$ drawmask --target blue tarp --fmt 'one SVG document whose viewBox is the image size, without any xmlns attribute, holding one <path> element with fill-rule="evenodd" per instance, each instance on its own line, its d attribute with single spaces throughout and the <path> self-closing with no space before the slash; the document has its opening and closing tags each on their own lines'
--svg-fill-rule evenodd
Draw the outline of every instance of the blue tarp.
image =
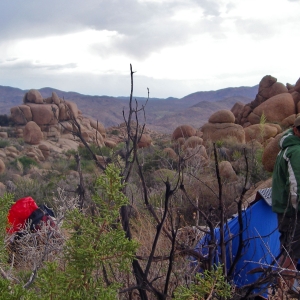
<svg viewBox="0 0 300 300">
<path fill-rule="evenodd" d="M 256 268 L 261 267 L 271 264 L 275 257 L 279 256 L 280 248 L 279 233 L 277 228 L 278 226 L 277 215 L 273 212 L 271 207 L 262 199 L 243 211 L 243 238 L 244 244 L 241 257 L 238 261 L 233 274 L 233 281 L 239 288 L 255 282 L 261 275 L 261 273 L 248 274 L 248 272 Z M 237 252 L 239 241 L 238 233 L 240 232 L 240 228 L 237 217 L 235 217 L 224 227 L 226 246 L 226 257 L 227 269 L 228 271 Z M 207 245 L 211 235 L 206 235 L 197 245 L 196 249 L 206 256 L 208 252 Z M 219 229 L 216 229 L 215 232 L 217 243 L 220 243 L 220 238 Z M 218 248 L 215 258 L 215 263 L 218 264 L 220 252 L 220 248 Z"/>
</svg>

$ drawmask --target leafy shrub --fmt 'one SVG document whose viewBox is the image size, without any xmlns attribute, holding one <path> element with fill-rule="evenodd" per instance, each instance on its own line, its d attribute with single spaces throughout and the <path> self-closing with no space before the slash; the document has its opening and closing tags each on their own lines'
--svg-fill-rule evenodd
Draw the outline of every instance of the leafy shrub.
<svg viewBox="0 0 300 300">
<path fill-rule="evenodd" d="M 65 159 L 67 158 L 60 157 L 54 161 L 52 165 L 52 169 L 57 171 L 62 174 L 66 174 L 69 170 L 77 170 L 77 165 L 75 159 L 70 157 L 69 159 Z"/>
<path fill-rule="evenodd" d="M 112 130 L 111 134 L 114 135 L 119 135 L 120 131 L 119 133 L 119 130 L 113 129 L 115 130 Z"/>
<path fill-rule="evenodd" d="M 88 173 L 94 173 L 96 169 L 96 166 L 94 161 L 90 160 L 82 160 L 81 163 L 81 167 L 83 172 Z"/>
<path fill-rule="evenodd" d="M 7 140 L 1 139 L 0 142 L 0 148 L 4 148 L 10 145 L 10 142 Z"/>
<path fill-rule="evenodd" d="M 38 164 L 33 158 L 25 156 L 18 158 L 11 162 L 11 165 L 15 168 L 20 170 L 20 163 L 22 166 L 22 171 L 26 172 L 27 171 L 33 166 L 38 166 Z"/>
<path fill-rule="evenodd" d="M 105 146 L 101 147 L 101 148 L 94 144 L 91 144 L 90 147 L 93 153 L 97 155 L 108 156 L 110 156 L 111 152 L 111 149 Z M 93 158 L 89 150 L 85 147 L 80 147 L 79 149 L 78 147 L 78 152 L 82 159 L 91 160 L 93 160 Z"/>
<path fill-rule="evenodd" d="M 112 165 L 108 165 L 105 173 L 97 179 L 96 186 L 98 193 L 93 196 L 94 211 L 92 216 L 88 211 L 79 209 L 70 199 L 65 199 L 62 203 L 66 206 L 60 209 L 64 214 L 64 221 L 63 225 L 68 235 L 62 255 L 58 255 L 55 262 L 45 262 L 38 271 L 38 275 L 28 288 L 24 289 L 24 283 L 28 283 L 32 272 L 21 273 L 16 269 L 11 270 L 5 259 L 0 261 L 3 274 L 13 271 L 13 281 L 7 276 L 0 277 L 0 299 L 26 299 L 30 300 L 41 299 L 87 299 L 114 300 L 118 298 L 118 291 L 122 284 L 121 278 L 126 281 L 130 272 L 130 267 L 138 246 L 137 242 L 127 239 L 121 225 L 119 212 L 122 205 L 128 205 L 128 200 L 122 192 L 123 186 L 119 175 L 120 170 Z M 4 241 L 5 230 L 7 214 L 12 198 L 6 197 L 0 198 L 0 244 Z M 5 253 L 5 247 L 1 245 L 0 254 Z"/>
<path fill-rule="evenodd" d="M 233 154 L 232 155 L 232 159 L 235 161 L 241 158 L 242 157 L 242 153 L 238 150 L 234 150 Z"/>
<path fill-rule="evenodd" d="M 222 264 L 211 271 L 205 270 L 203 274 L 198 273 L 195 277 L 195 282 L 188 287 L 181 286 L 177 288 L 174 294 L 175 295 L 175 299 L 180 300 L 191 300 L 214 299 L 231 299 L 231 285 L 227 282 L 223 273 Z"/>
<path fill-rule="evenodd" d="M 215 144 L 217 148 L 221 148 L 224 144 L 224 141 L 222 140 L 217 140 L 215 143 Z"/>
<path fill-rule="evenodd" d="M 18 145 L 22 146 L 26 143 L 25 142 L 23 138 L 17 138 Z"/>
<path fill-rule="evenodd" d="M 49 203 L 48 199 L 52 199 L 50 198 L 53 197 L 53 191 L 50 186 L 48 190 L 48 185 L 43 182 L 40 181 L 42 180 L 28 179 L 21 179 L 16 182 L 16 189 L 14 193 L 15 198 L 16 200 L 27 196 L 30 196 L 39 204 Z"/>
<path fill-rule="evenodd" d="M 5 114 L 4 115 L 0 115 L 0 126 L 8 126 L 13 125 L 13 123 L 12 119 Z"/>
</svg>

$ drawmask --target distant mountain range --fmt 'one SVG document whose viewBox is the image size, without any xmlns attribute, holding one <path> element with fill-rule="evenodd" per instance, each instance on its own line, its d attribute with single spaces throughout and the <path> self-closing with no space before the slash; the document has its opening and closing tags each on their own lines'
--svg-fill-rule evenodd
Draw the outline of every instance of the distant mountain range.
<svg viewBox="0 0 300 300">
<path fill-rule="evenodd" d="M 148 128 L 162 132 L 170 133 L 178 126 L 182 124 L 188 124 L 196 128 L 200 127 L 207 121 L 211 114 L 220 109 L 231 109 L 236 102 L 249 103 L 255 98 L 258 90 L 258 85 L 251 87 L 243 87 L 227 88 L 214 91 L 204 91 L 196 92 L 179 99 L 170 97 L 166 99 L 150 98 L 146 106 L 146 123 Z M 83 114 L 97 119 L 107 127 L 113 126 L 123 122 L 123 111 L 128 112 L 128 103 L 129 97 L 92 96 L 80 94 L 75 92 L 67 92 L 48 87 L 39 90 L 44 98 L 50 97 L 54 90 L 59 97 L 75 102 Z M 0 114 L 10 114 L 10 108 L 22 104 L 22 99 L 27 90 L 23 90 L 7 86 L 0 86 Z M 146 103 L 146 98 L 134 97 L 140 107 Z"/>
</svg>

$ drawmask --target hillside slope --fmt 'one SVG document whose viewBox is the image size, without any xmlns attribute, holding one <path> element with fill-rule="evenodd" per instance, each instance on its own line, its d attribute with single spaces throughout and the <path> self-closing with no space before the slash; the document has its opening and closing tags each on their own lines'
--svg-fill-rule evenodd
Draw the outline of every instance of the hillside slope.
<svg viewBox="0 0 300 300">
<path fill-rule="evenodd" d="M 146 107 L 146 122 L 149 127 L 158 131 L 165 132 L 172 132 L 178 125 L 185 124 L 189 124 L 197 128 L 203 125 L 211 114 L 220 109 L 229 109 L 237 102 L 248 103 L 254 99 L 257 92 L 257 86 L 252 87 L 246 87 L 228 88 L 215 91 L 197 92 L 186 96 L 181 99 L 174 98 L 160 99 L 154 99 L 150 98 Z M 66 100 L 70 100 L 76 103 L 83 114 L 99 120 L 107 127 L 119 124 L 123 122 L 123 111 L 128 111 L 128 103 L 129 97 L 91 96 L 78 93 L 61 91 L 50 87 L 46 87 L 39 90 L 44 98 L 50 97 L 54 90 L 58 96 Z M 22 104 L 23 97 L 27 90 L 4 86 L 0 86 L 0 106 L 1 114 L 10 114 L 10 108 L 14 106 Z M 137 101 L 139 107 L 146 104 L 146 98 L 134 97 Z"/>
</svg>

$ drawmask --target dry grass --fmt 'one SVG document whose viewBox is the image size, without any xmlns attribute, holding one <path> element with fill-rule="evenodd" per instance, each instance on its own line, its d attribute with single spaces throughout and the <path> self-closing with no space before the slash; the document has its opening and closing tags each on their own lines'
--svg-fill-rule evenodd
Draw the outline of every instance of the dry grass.
<svg viewBox="0 0 300 300">
<path fill-rule="evenodd" d="M 169 218 L 164 227 L 165 231 L 163 230 L 158 241 L 153 262 L 152 262 L 148 277 L 150 281 L 153 281 L 153 286 L 158 290 L 162 292 L 164 291 L 167 271 L 169 266 L 169 262 L 168 258 L 170 254 L 171 242 L 166 232 L 171 233 L 171 220 Z M 153 218 L 146 212 L 142 213 L 139 213 L 134 220 L 132 226 L 133 230 L 132 230 L 134 239 L 138 241 L 140 245 L 137 255 L 140 259 L 140 263 L 143 269 L 145 269 L 150 254 L 152 249 L 153 243 L 156 233 L 156 226 L 157 224 Z M 192 267 L 187 257 L 180 255 L 179 250 L 175 251 L 173 266 L 168 293 L 170 296 L 178 285 L 185 285 L 190 279 L 193 272 Z M 199 231 L 195 230 L 195 231 L 190 227 L 180 229 L 177 234 L 176 243 L 178 250 L 180 245 L 185 245 L 194 248 L 196 241 L 198 241 Z M 149 299 L 157 299 L 155 298 L 150 298 L 154 296 L 149 293 Z"/>
</svg>

